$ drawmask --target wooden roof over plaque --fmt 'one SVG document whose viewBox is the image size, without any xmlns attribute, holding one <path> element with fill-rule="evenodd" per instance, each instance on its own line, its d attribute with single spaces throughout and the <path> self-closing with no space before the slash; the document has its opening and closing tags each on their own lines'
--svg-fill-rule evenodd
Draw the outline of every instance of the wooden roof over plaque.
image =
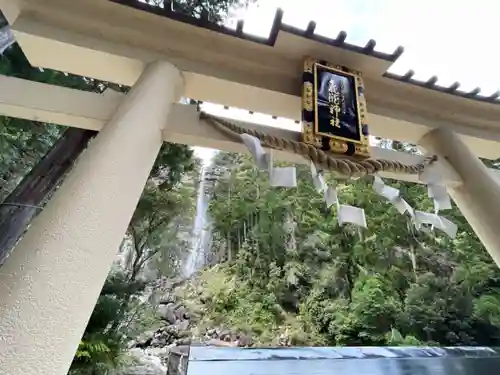
<svg viewBox="0 0 500 375">
<path fill-rule="evenodd" d="M 363 55 L 370 58 L 362 62 L 358 61 L 350 66 L 338 60 L 333 60 L 334 63 L 345 65 L 352 69 L 363 71 L 375 71 L 382 67 L 386 68 L 383 73 L 384 77 L 419 87 L 474 100 L 496 104 L 500 104 L 500 90 L 488 96 L 481 95 L 481 89 L 478 87 L 469 92 L 459 91 L 460 83 L 456 82 L 447 87 L 437 85 L 438 77 L 434 75 L 425 81 L 421 81 L 413 79 L 415 72 L 410 69 L 404 76 L 386 72 L 387 68 L 401 56 L 404 50 L 402 46 L 397 47 L 392 53 L 381 52 L 376 50 L 376 40 L 370 39 L 365 46 L 354 45 L 345 42 L 347 35 L 346 31 L 341 31 L 336 38 L 329 38 L 315 33 L 316 23 L 311 20 L 305 30 L 283 23 L 283 11 L 278 8 L 268 38 L 243 33 L 244 21 L 240 20 L 237 24 L 236 29 L 225 27 L 209 21 L 203 15 L 199 18 L 191 17 L 176 12 L 171 1 L 164 0 L 163 7 L 148 4 L 134 0 L 109 0 L 123 5 L 181 22 L 252 42 L 276 48 L 280 33 L 287 33 L 297 37 L 304 38 L 312 42 L 318 43 Z M 372 59 L 374 58 L 379 60 L 376 64 Z M 303 48 L 303 52 L 307 52 L 307 48 Z M 370 63 L 376 65 L 369 68 Z"/>
<path fill-rule="evenodd" d="M 390 54 L 377 50 L 375 41 L 371 40 L 364 47 L 346 43 L 346 32 L 340 32 L 335 39 L 316 34 L 314 21 L 304 30 L 283 23 L 283 12 L 278 9 L 268 38 L 245 34 L 241 20 L 235 29 L 227 28 L 200 18 L 187 17 L 175 12 L 167 5 L 162 8 L 149 5 L 137 0 L 27 0 L 18 3 L 11 0 L 0 0 L 0 7 L 10 22 L 16 38 L 32 65 L 59 70 L 125 85 L 133 85 L 148 63 L 158 60 L 168 60 L 182 70 L 185 82 L 183 95 L 193 99 L 297 121 L 301 119 L 301 78 L 305 57 L 331 62 L 362 73 L 365 89 L 370 133 L 380 137 L 416 143 L 429 129 L 445 125 L 462 135 L 466 143 L 479 157 L 500 158 L 500 139 L 500 102 L 498 93 L 487 97 L 480 94 L 479 88 L 465 94 L 458 90 L 458 83 L 447 87 L 439 86 L 437 76 L 425 81 L 416 81 L 411 71 L 401 77 L 386 72 L 404 51 L 400 46 Z"/>
</svg>

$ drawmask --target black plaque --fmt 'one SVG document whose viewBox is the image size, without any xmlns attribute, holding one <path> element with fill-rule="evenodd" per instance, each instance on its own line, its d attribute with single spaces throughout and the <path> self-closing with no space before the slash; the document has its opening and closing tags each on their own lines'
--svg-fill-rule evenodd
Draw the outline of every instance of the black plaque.
<svg viewBox="0 0 500 375">
<path fill-rule="evenodd" d="M 360 74 L 341 67 L 335 67 L 328 63 L 308 59 L 304 65 L 303 82 L 303 141 L 312 144 L 321 149 L 341 154 L 363 158 L 368 157 L 368 128 L 366 122 L 366 105 L 364 97 L 364 88 Z"/>
<path fill-rule="evenodd" d="M 361 143 L 361 125 L 359 119 L 359 110 L 354 75 L 338 71 L 323 65 L 315 64 L 314 69 L 314 76 L 315 80 L 314 84 L 315 116 L 315 133 L 321 135 L 333 138 Z"/>
</svg>

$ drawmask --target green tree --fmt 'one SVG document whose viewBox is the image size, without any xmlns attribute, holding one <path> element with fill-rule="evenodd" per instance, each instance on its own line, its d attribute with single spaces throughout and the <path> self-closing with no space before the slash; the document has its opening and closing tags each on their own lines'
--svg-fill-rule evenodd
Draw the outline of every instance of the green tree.
<svg viewBox="0 0 500 375">
<path fill-rule="evenodd" d="M 196 190 L 194 186 L 186 183 L 180 184 L 183 177 L 193 179 L 199 172 L 199 161 L 192 158 L 192 151 L 182 146 L 166 143 L 162 148 L 128 227 L 127 236 L 122 245 L 123 250 L 129 253 L 127 264 L 130 280 L 136 280 L 142 270 L 150 264 L 155 264 L 154 268 L 161 274 L 170 276 L 178 274 L 183 255 L 182 249 L 188 246 L 178 235 L 191 224 L 194 216 L 194 206 Z"/>
<path fill-rule="evenodd" d="M 87 146 L 89 141 L 97 134 L 93 130 L 73 129 L 66 131 L 62 127 L 25 120 L 0 117 L 0 199 L 6 201 L 0 208 L 0 266 L 33 218 L 73 165 L 75 161 Z M 128 88 L 109 83 L 46 69 L 39 69 L 30 65 L 18 45 L 14 45 L 5 51 L 4 55 L 0 54 L 0 74 L 87 91 L 101 92 L 110 88 L 127 93 Z M 174 11 L 192 17 L 203 18 L 211 22 L 220 23 L 225 19 L 231 9 L 241 8 L 249 4 L 249 0 L 176 0 L 169 3 Z M 151 5 L 164 6 L 164 0 L 148 0 Z M 0 28 L 8 23 L 0 12 Z M 23 180 L 15 191 L 14 188 L 24 176 Z M 59 142 L 54 144 L 59 137 Z"/>
<path fill-rule="evenodd" d="M 113 329 L 114 323 L 124 319 L 131 306 L 130 300 L 135 296 L 136 300 L 146 286 L 145 282 L 137 281 L 131 282 L 126 274 L 120 271 L 114 271 L 109 276 L 104 285 L 86 329 L 74 358 L 69 374 L 82 375 L 89 375 L 106 374 L 111 370 L 126 362 L 126 356 L 124 350 L 124 341 L 128 338 L 125 332 Z"/>
<path fill-rule="evenodd" d="M 231 177 L 216 184 L 213 189 L 210 212 L 219 247 L 232 250 L 233 257 L 223 269 L 224 276 L 239 286 L 239 290 L 217 289 L 214 299 L 210 299 L 209 309 L 212 319 L 237 326 L 247 322 L 240 311 L 250 308 L 245 300 L 272 301 L 252 308 L 252 315 L 271 317 L 250 325 L 258 342 L 270 344 L 269 338 L 283 333 L 284 327 L 295 326 L 294 337 L 299 337 L 301 343 L 327 345 L 438 345 L 498 345 L 499 271 L 456 207 L 443 214 L 459 225 L 459 233 L 453 240 L 441 233 L 417 231 L 408 217 L 399 213 L 372 190 L 370 177 L 353 181 L 339 186 L 339 196 L 342 203 L 363 207 L 366 212 L 368 227 L 365 231 L 349 226 L 339 227 L 334 209 L 327 209 L 321 195 L 317 193 L 311 183 L 310 171 L 304 166 L 297 166 L 298 185 L 296 189 L 270 188 L 266 172 L 258 172 L 249 158 L 227 154 L 215 157 L 216 165 L 231 166 Z M 433 211 L 433 205 L 424 186 L 396 181 L 386 182 L 400 189 L 402 195 L 416 210 Z M 289 216 L 295 220 L 293 246 L 283 224 Z M 412 146 L 396 143 L 398 149 L 412 152 Z M 294 316 L 292 325 L 289 314 Z"/>
</svg>

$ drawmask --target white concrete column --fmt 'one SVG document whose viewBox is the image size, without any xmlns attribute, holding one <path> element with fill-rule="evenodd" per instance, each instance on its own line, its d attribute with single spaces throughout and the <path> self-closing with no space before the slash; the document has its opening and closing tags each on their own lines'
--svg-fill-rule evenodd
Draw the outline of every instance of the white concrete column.
<svg viewBox="0 0 500 375">
<path fill-rule="evenodd" d="M 121 104 L 113 117 L 92 142 L 48 205 L 34 221 L 26 234 L 0 269 L 0 373 L 12 375 L 66 375 L 79 342 L 116 254 L 162 142 L 162 129 L 166 124 L 171 105 L 182 93 L 183 79 L 176 67 L 164 62 L 157 62 L 148 66 L 136 84 Z"/>
<path fill-rule="evenodd" d="M 462 184 L 448 188 L 449 193 L 461 211 L 498 266 L 500 266 L 500 186 L 498 181 L 485 166 L 452 131 L 444 129 L 435 129 L 424 136 L 419 142 L 425 149 L 445 160 L 453 167 L 462 180 Z"/>
</svg>

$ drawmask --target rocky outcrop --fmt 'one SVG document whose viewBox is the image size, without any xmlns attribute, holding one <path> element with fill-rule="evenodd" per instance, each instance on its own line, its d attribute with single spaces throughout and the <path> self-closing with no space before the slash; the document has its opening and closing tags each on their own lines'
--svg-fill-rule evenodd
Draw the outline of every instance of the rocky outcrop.
<svg viewBox="0 0 500 375">
<path fill-rule="evenodd" d="M 198 345 L 234 346 L 243 347 L 253 346 L 252 338 L 249 334 L 239 331 L 233 331 L 223 326 L 201 329 L 195 325 L 199 322 L 199 310 L 196 314 L 192 314 L 184 304 L 180 303 L 169 302 L 165 304 L 158 305 L 158 314 L 162 319 L 163 325 L 155 331 L 149 331 L 138 337 L 136 341 L 131 343 L 131 347 L 140 349 L 155 348 L 168 348 L 185 345 L 190 345 L 192 341 Z"/>
<path fill-rule="evenodd" d="M 211 328 L 206 330 L 204 335 L 202 339 L 205 344 L 213 346 L 222 346 L 245 347 L 249 347 L 253 345 L 253 342 L 251 336 L 247 334 L 242 332 L 232 331 L 226 328 L 222 327 L 215 328 Z"/>
<path fill-rule="evenodd" d="M 154 331 L 146 332 L 132 344 L 132 348 L 144 349 L 149 348 L 169 348 L 177 346 L 188 345 L 192 342 L 198 345 L 232 346 L 247 347 L 253 345 L 252 336 L 245 332 L 231 330 L 223 326 L 212 326 L 203 321 L 206 300 L 203 295 L 203 288 L 197 284 L 197 279 L 194 277 L 188 280 L 184 279 L 157 279 L 154 288 L 158 315 L 162 321 L 162 326 Z"/>
<path fill-rule="evenodd" d="M 167 365 L 167 375 L 186 375 L 187 371 L 188 362 L 189 354 L 189 346 L 181 346 L 172 350 L 168 358 Z"/>
<path fill-rule="evenodd" d="M 166 304 L 161 304 L 158 308 L 158 313 L 160 317 L 166 321 L 171 324 L 175 324 L 178 318 L 176 313 L 175 312 L 175 305 L 172 303 L 168 303 Z"/>
<path fill-rule="evenodd" d="M 223 326 L 213 326 L 208 322 L 203 320 L 206 301 L 203 296 L 203 291 L 195 280 L 169 280 L 159 279 L 153 288 L 155 295 L 154 299 L 157 305 L 157 314 L 161 321 L 160 328 L 145 332 L 129 344 L 129 351 L 134 363 L 123 375 L 184 375 L 187 367 L 189 347 L 191 344 L 196 345 L 222 346 L 229 347 L 249 347 L 253 345 L 252 336 L 245 332 L 229 329 Z"/>
<path fill-rule="evenodd" d="M 187 369 L 189 351 L 189 347 L 185 346 L 181 347 L 153 348 L 142 349 L 138 348 L 131 349 L 129 353 L 134 363 L 119 375 L 186 375 Z"/>
<path fill-rule="evenodd" d="M 133 362 L 131 366 L 127 366 L 120 375 L 167 375 L 167 368 L 166 363 L 168 359 L 168 350 L 163 350 L 160 352 L 148 349 L 135 348 L 128 351 Z"/>
</svg>

